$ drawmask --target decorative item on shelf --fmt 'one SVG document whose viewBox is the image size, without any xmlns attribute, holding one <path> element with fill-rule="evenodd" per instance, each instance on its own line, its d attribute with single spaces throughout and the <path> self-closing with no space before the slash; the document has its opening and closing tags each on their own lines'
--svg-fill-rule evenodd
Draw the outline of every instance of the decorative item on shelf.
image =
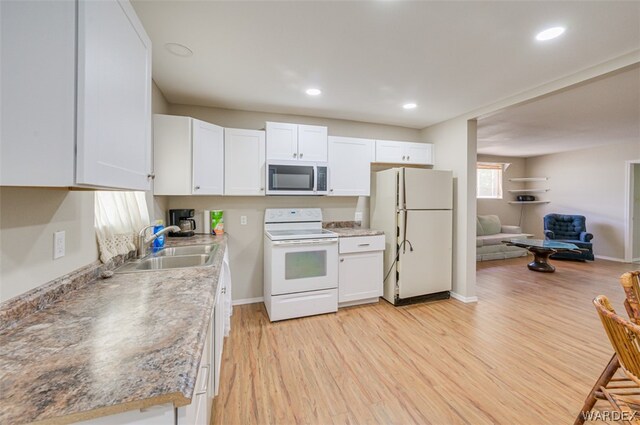
<svg viewBox="0 0 640 425">
<path fill-rule="evenodd" d="M 531 202 L 536 200 L 536 197 L 532 195 L 519 195 L 515 198 L 519 202 Z"/>
</svg>

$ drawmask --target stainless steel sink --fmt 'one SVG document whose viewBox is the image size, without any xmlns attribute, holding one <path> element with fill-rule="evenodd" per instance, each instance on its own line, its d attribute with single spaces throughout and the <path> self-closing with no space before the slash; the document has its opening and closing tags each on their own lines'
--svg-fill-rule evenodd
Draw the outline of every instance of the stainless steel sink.
<svg viewBox="0 0 640 425">
<path fill-rule="evenodd" d="M 196 245 L 176 247 L 168 247 L 161 250 L 151 255 L 157 257 L 173 256 L 186 255 L 209 254 L 215 252 L 218 246 L 213 244 L 209 245 Z"/>
<path fill-rule="evenodd" d="M 138 270 L 154 270 L 178 268 L 201 266 L 209 265 L 212 260 L 213 256 L 209 254 L 200 254 L 198 255 L 170 256 L 145 258 L 141 261 L 136 268 Z"/>
<path fill-rule="evenodd" d="M 166 270 L 169 269 L 209 266 L 213 263 L 214 255 L 219 246 L 212 244 L 210 245 L 198 245 L 166 248 L 141 259 L 129 261 L 114 271 L 117 273 L 125 273 Z"/>
</svg>

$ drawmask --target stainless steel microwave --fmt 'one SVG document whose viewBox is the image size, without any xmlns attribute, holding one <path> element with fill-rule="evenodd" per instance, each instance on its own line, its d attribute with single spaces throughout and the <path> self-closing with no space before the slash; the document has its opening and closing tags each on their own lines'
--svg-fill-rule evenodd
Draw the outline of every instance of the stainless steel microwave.
<svg viewBox="0 0 640 425">
<path fill-rule="evenodd" d="M 267 195 L 327 195 L 328 191 L 328 167 L 326 163 L 320 162 L 290 161 L 267 161 Z"/>
</svg>

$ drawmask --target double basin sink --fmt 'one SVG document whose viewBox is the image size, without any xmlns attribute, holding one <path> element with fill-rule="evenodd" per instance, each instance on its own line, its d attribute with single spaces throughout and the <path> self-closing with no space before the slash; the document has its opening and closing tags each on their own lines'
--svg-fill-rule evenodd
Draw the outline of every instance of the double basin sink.
<svg viewBox="0 0 640 425">
<path fill-rule="evenodd" d="M 198 245 L 175 247 L 167 247 L 146 256 L 141 259 L 132 260 L 115 270 L 116 273 L 123 273 L 164 270 L 170 269 L 206 266 L 212 265 L 218 245 L 213 244 L 207 245 Z"/>
</svg>

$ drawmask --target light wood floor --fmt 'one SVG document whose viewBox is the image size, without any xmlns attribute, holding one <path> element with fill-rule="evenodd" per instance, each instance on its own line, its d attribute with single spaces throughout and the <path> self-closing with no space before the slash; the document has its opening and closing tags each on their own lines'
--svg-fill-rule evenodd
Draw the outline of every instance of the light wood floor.
<svg viewBox="0 0 640 425">
<path fill-rule="evenodd" d="M 213 424 L 492 424 L 571 424 L 596 378 L 607 363 L 612 351 L 590 300 L 599 294 L 607 294 L 621 314 L 623 294 L 618 282 L 619 274 L 633 269 L 633 265 L 597 260 L 593 263 L 555 262 L 558 271 L 551 275 L 526 270 L 526 258 L 510 260 L 478 263 L 478 303 L 466 304 L 452 300 L 396 308 L 387 303 L 344 309 L 332 314 L 270 324 L 262 304 L 234 307 L 232 332 L 225 344 L 220 393 L 214 404 Z"/>
</svg>

